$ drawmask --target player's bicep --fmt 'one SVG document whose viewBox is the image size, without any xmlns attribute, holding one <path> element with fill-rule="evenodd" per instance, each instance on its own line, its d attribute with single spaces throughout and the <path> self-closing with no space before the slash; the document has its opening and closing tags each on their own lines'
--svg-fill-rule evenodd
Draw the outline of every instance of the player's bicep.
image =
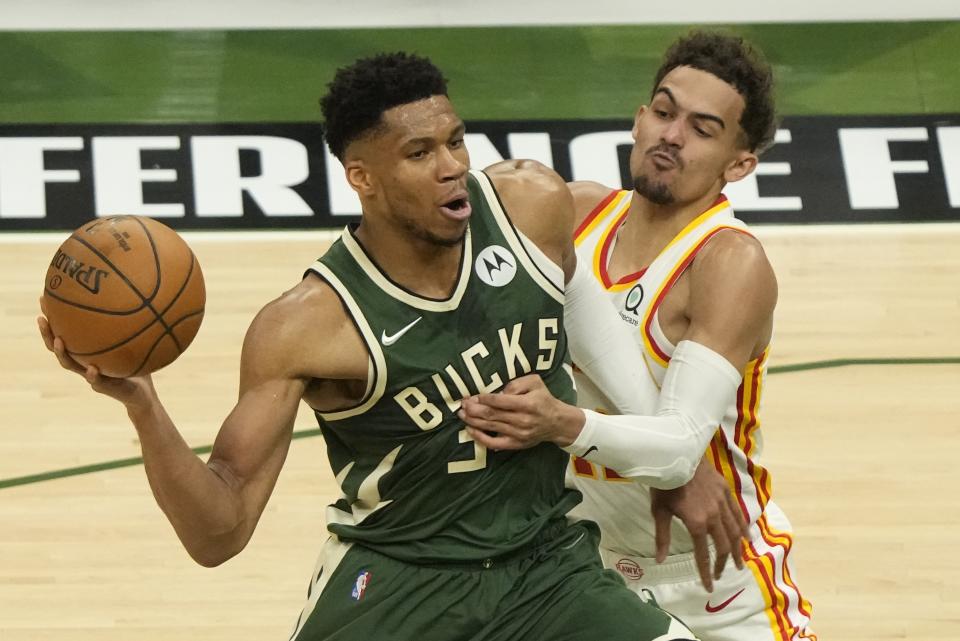
<svg viewBox="0 0 960 641">
<path fill-rule="evenodd" d="M 723 356 L 737 369 L 742 369 L 750 359 L 754 350 L 769 331 L 771 319 L 777 298 L 777 282 L 771 266 L 758 241 L 747 235 L 731 232 L 720 235 L 707 246 L 691 268 L 689 305 L 688 310 L 690 325 L 683 338 L 702 344 Z"/>
</svg>

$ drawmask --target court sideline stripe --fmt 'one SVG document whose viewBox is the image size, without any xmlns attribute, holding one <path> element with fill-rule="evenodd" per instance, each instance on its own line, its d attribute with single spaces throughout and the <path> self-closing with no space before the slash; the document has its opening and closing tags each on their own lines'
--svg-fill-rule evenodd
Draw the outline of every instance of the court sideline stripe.
<svg viewBox="0 0 960 641">
<path fill-rule="evenodd" d="M 768 367 L 768 374 L 790 373 L 853 366 L 912 365 L 943 365 L 960 364 L 960 357 L 933 357 L 931 358 L 857 358 L 835 359 Z M 139 465 L 143 462 L 142 457 L 134 457 L 95 464 L 51 471 L 43 473 L 0 480 L 0 489 L 37 483 L 52 480 Z M 293 440 L 317 436 L 321 434 L 320 428 L 298 431 L 292 435 Z M 198 455 L 212 452 L 212 445 L 191 448 Z"/>
</svg>

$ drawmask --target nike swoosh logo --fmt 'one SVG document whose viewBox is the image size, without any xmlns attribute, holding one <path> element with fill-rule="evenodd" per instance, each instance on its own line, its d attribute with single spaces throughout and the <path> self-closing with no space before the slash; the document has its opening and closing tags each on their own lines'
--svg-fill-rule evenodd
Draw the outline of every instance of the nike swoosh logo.
<svg viewBox="0 0 960 641">
<path fill-rule="evenodd" d="M 599 451 L 597 446 L 591 446 L 591 447 L 587 449 L 587 450 L 580 458 L 584 458 L 594 451 Z"/>
<path fill-rule="evenodd" d="M 708 601 L 705 606 L 705 610 L 709 613 L 715 613 L 720 611 L 725 608 L 741 594 L 744 592 L 745 588 L 739 591 L 720 604 L 716 606 L 711 606 L 710 602 Z"/>
<path fill-rule="evenodd" d="M 563 546 L 559 549 L 565 550 L 570 549 L 575 546 L 584 538 L 585 534 L 584 532 L 581 532 L 579 536 L 571 543 L 565 546 Z"/>
<path fill-rule="evenodd" d="M 381 343 L 385 346 L 389 346 L 393 344 L 416 324 L 422 319 L 422 315 L 392 335 L 388 335 L 383 329 L 381 336 Z"/>
</svg>

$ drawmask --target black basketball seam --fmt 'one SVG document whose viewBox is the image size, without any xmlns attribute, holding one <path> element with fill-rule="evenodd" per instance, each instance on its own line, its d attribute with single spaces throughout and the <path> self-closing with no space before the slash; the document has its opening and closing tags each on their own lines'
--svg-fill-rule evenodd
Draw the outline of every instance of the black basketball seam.
<svg viewBox="0 0 960 641">
<path fill-rule="evenodd" d="M 197 261 L 191 249 L 190 251 L 191 259 L 190 267 L 184 280 L 178 291 L 171 300 L 165 309 L 162 310 L 161 315 L 165 314 L 169 311 L 186 289 L 192 275 L 194 267 Z M 185 350 L 180 344 L 180 342 L 176 335 L 172 333 L 172 329 L 176 324 L 169 326 L 168 333 L 174 341 L 179 352 L 181 353 Z"/>
<path fill-rule="evenodd" d="M 133 220 L 142 228 L 150 244 L 154 258 L 157 274 L 155 289 L 149 297 L 145 296 L 127 277 L 124 273 L 120 270 L 101 252 L 89 243 L 75 234 L 70 237 L 85 247 L 102 260 L 130 289 L 134 294 L 140 298 L 143 304 L 134 311 L 140 311 L 147 308 L 153 313 L 155 318 L 147 327 L 158 321 L 164 328 L 165 333 L 169 333 L 169 328 L 164 320 L 152 305 L 153 300 L 161 288 L 162 278 L 158 253 L 151 233 L 137 217 L 132 216 Z M 86 307 L 66 301 L 61 301 L 75 307 L 89 311 L 101 311 L 97 309 Z M 124 216 L 112 218 L 128 218 Z"/>
<path fill-rule="evenodd" d="M 184 352 L 180 347 L 174 336 L 165 332 L 158 337 L 145 355 L 139 366 L 133 372 L 126 376 L 136 376 L 144 368 L 151 355 L 156 349 L 165 336 L 169 335 L 174 341 L 178 349 L 178 356 Z M 188 314 L 178 319 L 170 327 L 174 327 L 192 317 L 203 314 L 204 310 L 199 310 Z"/>
<path fill-rule="evenodd" d="M 84 246 L 111 268 L 131 290 L 133 293 L 141 299 L 143 305 L 135 311 L 139 311 L 150 306 L 150 303 L 159 291 L 162 278 L 158 254 L 152 236 L 144 224 L 134 216 L 130 216 L 135 222 L 141 226 L 150 244 L 154 258 L 157 275 L 155 288 L 152 294 L 148 297 L 143 294 L 126 276 L 123 272 L 116 267 L 102 252 L 85 240 L 77 236 L 75 232 L 70 238 Z M 114 218 L 129 218 L 126 216 L 122 216 Z"/>
<path fill-rule="evenodd" d="M 168 305 L 159 314 L 152 303 L 161 289 L 163 275 L 156 245 L 150 231 L 137 216 L 118 216 L 111 219 L 132 218 L 142 229 L 150 244 L 154 259 L 157 277 L 154 291 L 147 297 L 101 252 L 89 243 L 73 234 L 70 237 L 88 249 L 110 267 L 143 303 L 140 307 L 128 312 L 110 312 L 65 300 L 61 297 L 50 293 L 51 297 L 79 309 L 112 315 L 128 315 L 148 308 L 154 315 L 154 319 L 126 339 L 111 346 L 92 352 L 76 352 L 68 350 L 69 355 L 91 356 L 108 352 L 129 342 L 149 329 L 157 321 L 164 329 L 163 333 L 148 353 L 148 358 L 162 337 L 169 335 L 177 348 L 179 353 L 183 353 L 184 349 L 163 316 L 175 303 L 185 290 L 197 261 L 192 251 L 187 247 L 191 257 L 190 267 L 182 285 Z M 203 312 L 202 308 L 199 312 L 191 312 L 191 315 Z M 143 368 L 144 362 L 136 371 Z M 45 293 L 49 293 L 46 286 Z"/>
<path fill-rule="evenodd" d="M 149 230 L 137 216 L 130 216 L 142 229 L 150 244 L 154 259 L 157 275 L 155 289 L 149 296 L 145 296 L 107 257 L 89 243 L 81 238 L 71 235 L 75 240 L 86 247 L 108 265 L 121 279 L 144 303 L 140 309 L 148 308 L 154 315 L 156 319 L 152 322 L 159 322 L 164 328 L 166 334 L 170 334 L 170 329 L 163 318 L 151 304 L 161 288 L 163 275 L 161 270 L 158 252 L 153 238 Z M 123 216 L 113 218 L 129 218 Z"/>
<path fill-rule="evenodd" d="M 187 249 L 190 252 L 191 260 L 190 268 L 187 275 L 187 278 L 175 297 L 163 312 L 158 313 L 152 304 L 154 299 L 161 289 L 163 275 L 160 266 L 159 254 L 150 230 L 143 223 L 140 218 L 134 217 L 135 222 L 141 226 L 149 241 L 152 249 L 157 270 L 157 278 L 156 287 L 149 299 L 148 307 L 153 312 L 156 317 L 156 322 L 158 322 L 164 327 L 164 335 L 169 335 L 173 340 L 177 348 L 179 353 L 183 352 L 178 340 L 172 332 L 171 328 L 163 317 L 162 314 L 168 310 L 183 291 L 187 283 L 192 272 L 195 259 L 192 250 Z"/>
<path fill-rule="evenodd" d="M 122 346 L 128 343 L 144 333 L 158 321 L 153 319 L 130 336 L 119 342 L 96 351 L 90 352 L 84 352 L 68 351 L 69 354 L 80 356 L 93 356 L 105 353 Z M 180 289 L 168 305 L 162 310 L 161 314 L 165 314 L 176 302 L 185 290 L 192 274 L 194 265 L 197 261 L 191 250 L 191 267 L 183 284 Z M 181 354 L 184 350 L 175 334 L 172 333 L 172 329 L 185 317 L 176 320 L 168 329 L 165 322 L 163 324 L 166 329 L 161 336 L 170 335 Z M 205 309 L 201 308 L 200 310 L 190 312 L 186 315 L 190 316 L 203 313 Z"/>
</svg>

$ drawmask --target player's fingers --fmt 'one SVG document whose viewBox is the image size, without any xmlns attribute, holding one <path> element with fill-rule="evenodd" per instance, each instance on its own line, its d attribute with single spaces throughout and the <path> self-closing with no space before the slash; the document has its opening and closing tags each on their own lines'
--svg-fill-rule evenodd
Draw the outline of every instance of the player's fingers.
<svg viewBox="0 0 960 641">
<path fill-rule="evenodd" d="M 722 522 L 722 517 L 718 517 L 711 522 L 709 530 L 714 542 L 716 557 L 714 564 L 714 578 L 719 578 L 722 572 L 731 551 L 731 545 L 724 526 Z"/>
<path fill-rule="evenodd" d="M 489 434 L 483 430 L 467 426 L 466 429 L 468 433 L 475 442 L 491 451 L 510 450 L 523 449 L 523 445 L 516 440 L 510 437 L 497 434 L 493 435 Z"/>
<path fill-rule="evenodd" d="M 539 374 L 529 374 L 510 380 L 503 389 L 503 393 L 514 395 L 526 394 L 542 386 L 542 380 Z"/>
<path fill-rule="evenodd" d="M 71 371 L 82 374 L 84 373 L 85 368 L 81 365 L 68 354 L 61 338 L 55 337 L 53 343 L 53 351 L 62 367 Z"/>
<path fill-rule="evenodd" d="M 43 341 L 47 349 L 52 352 L 53 350 L 53 340 L 54 338 L 49 323 L 43 315 L 37 317 L 38 328 L 40 332 Z"/>
<path fill-rule="evenodd" d="M 737 525 L 739 532 L 736 548 L 733 553 L 735 563 L 738 569 L 743 569 L 744 565 L 744 561 L 743 557 L 745 548 L 740 544 L 740 540 L 749 540 L 749 526 L 738 503 L 734 498 L 731 492 L 727 491 L 726 496 L 730 512 L 732 513 Z"/>
<path fill-rule="evenodd" d="M 672 515 L 670 511 L 662 508 L 655 507 L 652 509 L 655 527 L 656 562 L 661 563 L 665 560 L 668 554 L 671 537 L 671 529 Z"/>
<path fill-rule="evenodd" d="M 713 578 L 711 574 L 709 549 L 706 535 L 700 534 L 693 536 L 694 555 L 698 571 L 703 585 L 707 592 L 713 592 Z"/>
<path fill-rule="evenodd" d="M 743 537 L 743 530 L 741 514 L 739 510 L 732 510 L 729 503 L 725 503 L 722 509 L 723 524 L 727 534 L 731 549 L 730 552 L 733 558 L 734 563 L 738 569 L 743 569 L 743 560 L 740 551 L 741 547 L 740 543 Z"/>
<path fill-rule="evenodd" d="M 508 411 L 517 411 L 528 407 L 528 401 L 524 398 L 515 394 L 509 393 L 499 393 L 497 394 L 480 394 L 469 399 L 472 404 L 497 410 Z"/>
<path fill-rule="evenodd" d="M 517 436 L 516 430 L 512 425 L 500 421 L 480 418 L 471 416 L 467 414 L 463 414 L 459 416 L 466 426 L 473 429 L 488 432 L 493 432 L 513 437 Z"/>
</svg>

